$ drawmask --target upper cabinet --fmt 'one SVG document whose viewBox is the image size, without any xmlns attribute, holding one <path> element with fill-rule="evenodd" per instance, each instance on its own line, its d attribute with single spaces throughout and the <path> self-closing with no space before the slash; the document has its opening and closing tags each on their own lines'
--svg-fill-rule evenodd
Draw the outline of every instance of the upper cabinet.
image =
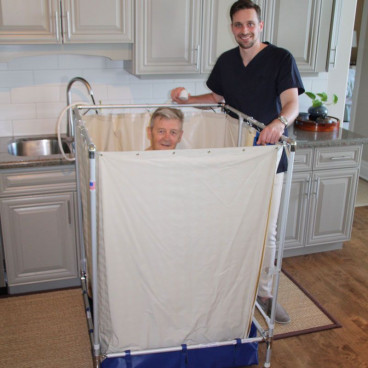
<svg viewBox="0 0 368 368">
<path fill-rule="evenodd" d="M 229 9 L 234 0 L 154 0 L 135 0 L 135 37 L 133 59 L 128 68 L 136 75 L 153 74 L 189 74 L 206 73 L 210 71 L 220 53 L 235 46 L 230 28 Z"/>
<path fill-rule="evenodd" d="M 292 53 L 296 60 L 299 69 L 301 73 L 314 73 L 328 70 L 330 42 L 330 37 L 332 30 L 334 7 L 334 0 L 270 0 L 265 3 L 265 18 L 264 39 L 280 47 L 286 48 Z"/>
<path fill-rule="evenodd" d="M 236 46 L 231 30 L 229 12 L 233 0 L 135 0 L 135 38 L 132 62 L 129 62 L 128 69 L 135 74 L 139 75 L 150 74 L 186 74 L 209 73 L 212 69 L 216 60 L 221 53 Z M 262 17 L 265 22 L 263 40 L 287 49 L 294 55 L 300 71 L 304 73 L 314 73 L 328 70 L 329 54 L 334 11 L 334 3 L 341 0 L 256 0 L 262 10 Z"/>
<path fill-rule="evenodd" d="M 133 37 L 132 12 L 132 0 L 5 0 L 0 0 L 0 44 L 44 44 L 67 43 L 115 43 L 132 42 Z"/>
</svg>

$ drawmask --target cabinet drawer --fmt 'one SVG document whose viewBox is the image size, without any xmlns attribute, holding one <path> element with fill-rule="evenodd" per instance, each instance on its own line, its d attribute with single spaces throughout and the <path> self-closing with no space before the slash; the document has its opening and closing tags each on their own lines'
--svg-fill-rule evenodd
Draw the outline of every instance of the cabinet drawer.
<svg viewBox="0 0 368 368">
<path fill-rule="evenodd" d="M 0 176 L 0 197 L 28 194 L 30 193 L 34 194 L 41 193 L 67 191 L 76 191 L 76 177 L 74 167 L 67 167 L 63 166 L 58 168 L 36 169 L 24 169 L 4 170 Z"/>
<path fill-rule="evenodd" d="M 311 149 L 297 149 L 295 153 L 294 162 L 294 167 L 293 171 L 297 172 L 298 171 L 307 171 L 312 169 L 313 148 L 309 148 Z"/>
<path fill-rule="evenodd" d="M 315 152 L 314 161 L 314 169 L 329 169 L 351 167 L 357 167 L 360 163 L 362 150 L 361 146 L 343 146 L 339 147 L 332 147 L 316 148 Z"/>
</svg>

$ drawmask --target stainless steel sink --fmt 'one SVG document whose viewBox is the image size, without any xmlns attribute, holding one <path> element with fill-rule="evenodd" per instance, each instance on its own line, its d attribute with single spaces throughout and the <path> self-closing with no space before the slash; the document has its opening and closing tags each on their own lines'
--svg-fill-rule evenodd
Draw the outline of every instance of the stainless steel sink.
<svg viewBox="0 0 368 368">
<path fill-rule="evenodd" d="M 46 156 L 50 155 L 61 154 L 58 143 L 57 137 L 47 137 L 49 138 L 41 137 L 34 137 L 30 138 L 23 138 L 17 139 L 13 141 L 8 144 L 8 151 L 11 155 L 18 156 Z M 64 138 L 62 138 L 62 146 L 65 153 L 71 153 L 71 144 Z"/>
</svg>

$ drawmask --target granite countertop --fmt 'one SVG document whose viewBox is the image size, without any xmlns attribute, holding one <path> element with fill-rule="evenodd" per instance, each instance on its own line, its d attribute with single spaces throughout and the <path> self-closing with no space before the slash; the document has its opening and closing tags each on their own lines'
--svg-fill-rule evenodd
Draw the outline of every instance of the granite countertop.
<svg viewBox="0 0 368 368">
<path fill-rule="evenodd" d="M 74 161 L 69 161 L 63 158 L 61 154 L 50 155 L 46 156 L 15 156 L 8 153 L 8 144 L 16 139 L 24 138 L 22 137 L 0 137 L 0 169 L 30 168 L 35 167 L 55 166 L 68 165 L 74 165 Z M 51 136 L 44 135 L 46 136 L 41 136 L 46 138 Z"/>
<path fill-rule="evenodd" d="M 314 132 L 302 130 L 292 125 L 289 129 L 289 137 L 297 141 L 297 149 L 300 148 L 326 147 L 333 146 L 359 145 L 368 143 L 368 138 L 348 130 L 342 129 L 332 132 Z M 74 161 L 66 161 L 61 154 L 45 156 L 15 156 L 8 153 L 8 144 L 15 139 L 18 139 L 22 137 L 2 137 L 0 140 L 0 169 L 26 168 L 51 166 L 70 165 L 74 165 Z"/>
<path fill-rule="evenodd" d="M 345 129 L 340 129 L 336 131 L 332 132 L 317 132 L 302 130 L 292 125 L 289 129 L 289 136 L 297 142 L 297 148 L 329 147 L 336 146 L 359 145 L 368 143 L 368 138 L 361 135 Z"/>
</svg>

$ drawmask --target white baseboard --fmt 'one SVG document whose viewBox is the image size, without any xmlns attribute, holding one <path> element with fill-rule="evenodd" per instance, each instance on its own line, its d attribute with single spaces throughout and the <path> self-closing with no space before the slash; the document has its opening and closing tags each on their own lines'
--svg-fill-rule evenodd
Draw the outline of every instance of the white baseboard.
<svg viewBox="0 0 368 368">
<path fill-rule="evenodd" d="M 360 172 L 360 177 L 363 178 L 363 179 L 368 181 L 368 161 L 363 160 L 361 161 Z"/>
</svg>

